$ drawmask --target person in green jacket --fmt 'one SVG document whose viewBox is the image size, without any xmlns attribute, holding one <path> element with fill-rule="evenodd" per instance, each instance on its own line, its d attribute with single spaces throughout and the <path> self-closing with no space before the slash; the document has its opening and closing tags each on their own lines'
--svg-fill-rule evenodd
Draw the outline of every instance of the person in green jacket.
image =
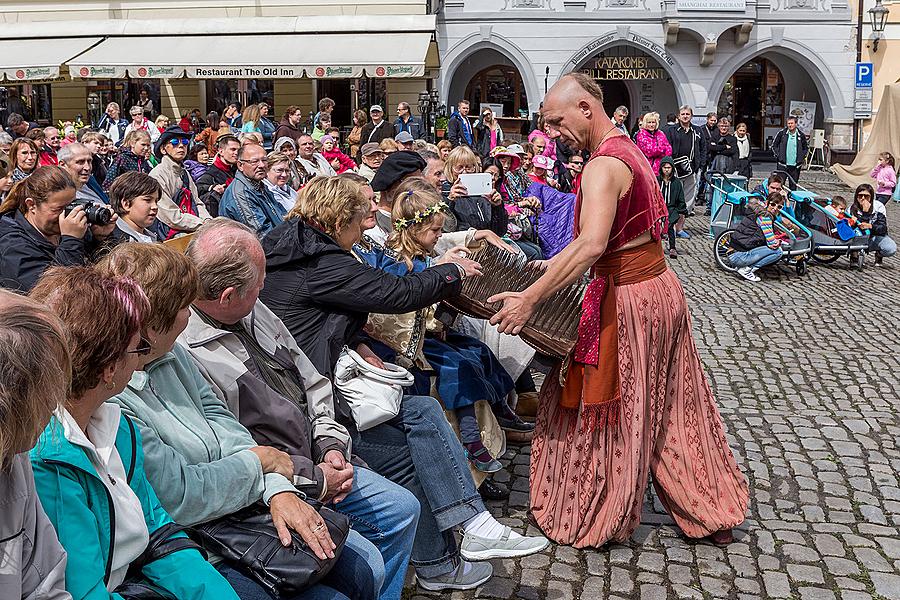
<svg viewBox="0 0 900 600">
<path fill-rule="evenodd" d="M 676 235 L 675 226 L 681 215 L 687 215 L 687 210 L 683 185 L 676 175 L 673 160 L 670 155 L 662 158 L 660 166 L 660 174 L 658 178 L 660 189 L 668 209 L 668 226 L 669 256 L 676 259 L 678 255 L 675 245 Z"/>
<path fill-rule="evenodd" d="M 150 535 L 172 522 L 145 476 L 140 435 L 135 425 L 122 414 L 120 406 L 105 401 L 123 390 L 142 357 L 151 349 L 140 334 L 149 311 L 148 299 L 133 280 L 105 276 L 87 267 L 54 268 L 46 271 L 30 295 L 58 314 L 70 338 L 73 378 L 65 407 L 58 409 L 30 454 L 38 495 L 63 547 L 67 550 L 66 587 L 74 600 L 123 599 L 115 590 L 135 582 L 156 587 L 162 594 L 183 600 L 237 600 L 237 595 L 228 583 L 196 549 L 184 548 L 134 569 L 132 564 L 148 547 Z"/>
</svg>

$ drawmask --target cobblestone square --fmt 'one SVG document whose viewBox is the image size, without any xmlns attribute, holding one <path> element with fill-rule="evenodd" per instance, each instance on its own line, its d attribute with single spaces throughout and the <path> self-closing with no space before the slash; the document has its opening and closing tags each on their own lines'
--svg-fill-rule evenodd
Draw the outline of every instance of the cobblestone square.
<svg viewBox="0 0 900 600">
<path fill-rule="evenodd" d="M 609 545 L 598 550 L 580 550 L 552 545 L 544 553 L 516 561 L 494 561 L 495 577 L 474 592 L 452 594 L 451 599 L 487 598 L 566 599 L 734 599 L 783 598 L 805 600 L 900 599 L 900 485 L 897 474 L 900 469 L 900 419 L 898 415 L 900 321 L 895 310 L 900 300 L 900 266 L 896 258 L 885 260 L 885 267 L 874 267 L 871 255 L 862 271 L 851 268 L 846 258 L 830 266 L 812 266 L 804 278 L 782 265 L 766 270 L 761 283 L 751 283 L 715 268 L 703 225 L 709 221 L 699 215 L 688 220 L 692 239 L 678 241 L 680 257 L 669 262 L 679 275 L 687 295 L 699 350 L 715 391 L 731 445 L 751 487 L 751 503 L 747 520 L 735 534 L 735 542 L 724 548 L 684 539 L 649 491 L 641 525 L 627 545 Z M 503 460 L 507 470 L 496 477 L 513 490 L 508 502 L 490 504 L 495 515 L 521 532 L 535 530 L 527 525 L 529 447 L 512 447 Z M 894 238 L 900 228 L 900 204 L 887 207 Z M 434 597 L 417 590 L 409 595 L 418 600 Z"/>
</svg>

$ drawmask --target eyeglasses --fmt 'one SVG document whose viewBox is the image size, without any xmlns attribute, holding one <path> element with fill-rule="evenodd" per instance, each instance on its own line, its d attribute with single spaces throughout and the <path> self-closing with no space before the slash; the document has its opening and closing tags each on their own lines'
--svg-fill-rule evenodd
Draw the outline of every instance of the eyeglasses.
<svg viewBox="0 0 900 600">
<path fill-rule="evenodd" d="M 189 138 L 174 138 L 168 141 L 173 147 L 177 147 L 180 145 L 189 146 L 191 142 Z"/>
<path fill-rule="evenodd" d="M 867 193 L 858 193 L 857 196 L 859 198 L 871 198 L 871 194 Z"/>
<path fill-rule="evenodd" d="M 144 356 L 149 354 L 152 350 L 152 346 L 149 340 L 148 340 L 142 336 L 140 338 L 139 345 L 133 350 L 129 350 L 125 352 L 128 354 L 135 354 L 140 356 Z"/>
<path fill-rule="evenodd" d="M 280 175 L 284 175 L 290 173 L 290 169 L 272 169 L 272 171 L 276 174 Z"/>
<path fill-rule="evenodd" d="M 266 161 L 266 157 L 260 157 L 262 158 L 250 159 L 240 159 L 240 163 L 241 162 L 253 165 L 261 163 Z"/>
</svg>

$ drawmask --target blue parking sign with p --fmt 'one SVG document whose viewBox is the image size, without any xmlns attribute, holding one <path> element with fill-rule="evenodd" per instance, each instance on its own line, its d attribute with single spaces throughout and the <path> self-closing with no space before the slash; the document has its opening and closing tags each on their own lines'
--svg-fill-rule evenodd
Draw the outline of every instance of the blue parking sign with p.
<svg viewBox="0 0 900 600">
<path fill-rule="evenodd" d="M 873 88 L 873 63 L 866 63 L 860 62 L 856 63 L 855 76 L 855 88 Z"/>
</svg>

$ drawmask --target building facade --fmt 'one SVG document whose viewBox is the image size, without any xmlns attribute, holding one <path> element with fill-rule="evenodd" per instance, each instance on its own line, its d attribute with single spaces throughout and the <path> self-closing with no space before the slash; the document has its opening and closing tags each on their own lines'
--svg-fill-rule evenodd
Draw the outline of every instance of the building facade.
<svg viewBox="0 0 900 600">
<path fill-rule="evenodd" d="M 892 1 L 883 3 L 889 10 L 884 32 L 877 34 L 873 33 L 869 21 L 870 17 L 867 11 L 875 4 L 874 0 L 865 0 L 862 7 L 863 11 L 863 34 L 861 38 L 861 52 L 863 61 L 873 63 L 872 108 L 872 118 L 864 120 L 863 139 L 866 139 L 879 110 L 885 86 L 900 83 L 900 2 Z M 878 44 L 873 43 L 878 39 Z"/>
<path fill-rule="evenodd" d="M 85 122 L 95 121 L 110 101 L 118 102 L 126 119 L 129 108 L 146 95 L 153 104 L 153 115 L 163 114 L 176 121 L 189 111 L 221 111 L 229 102 L 267 102 L 276 122 L 288 106 L 297 105 L 312 114 L 319 99 L 326 96 L 336 100 L 335 123 L 349 127 L 353 110 L 380 102 L 391 117 L 390 106 L 405 100 L 415 107 L 420 91 L 429 88 L 439 69 L 433 1 L 425 0 L 369 0 L 354 2 L 315 0 L 130 0 L 75 2 L 57 0 L 0 1 L 0 76 L 5 76 L 0 95 L 0 116 L 17 111 L 45 125 L 82 116 Z"/>
<path fill-rule="evenodd" d="M 662 120 L 686 104 L 699 116 L 711 112 L 730 115 L 734 121 L 747 123 L 754 146 L 763 150 L 791 112 L 800 115 L 804 129 L 823 129 L 833 152 L 852 150 L 856 32 L 852 11 L 844 0 L 577 0 L 446 0 L 437 25 L 441 64 L 440 87 L 449 106 L 464 97 L 474 103 L 473 112 L 482 102 L 503 111 L 504 127 L 516 128 L 518 118 L 523 125 L 538 109 L 545 90 L 567 71 L 589 71 L 605 90 L 607 111 L 624 104 L 634 117 L 650 110 L 659 112 Z"/>
</svg>

